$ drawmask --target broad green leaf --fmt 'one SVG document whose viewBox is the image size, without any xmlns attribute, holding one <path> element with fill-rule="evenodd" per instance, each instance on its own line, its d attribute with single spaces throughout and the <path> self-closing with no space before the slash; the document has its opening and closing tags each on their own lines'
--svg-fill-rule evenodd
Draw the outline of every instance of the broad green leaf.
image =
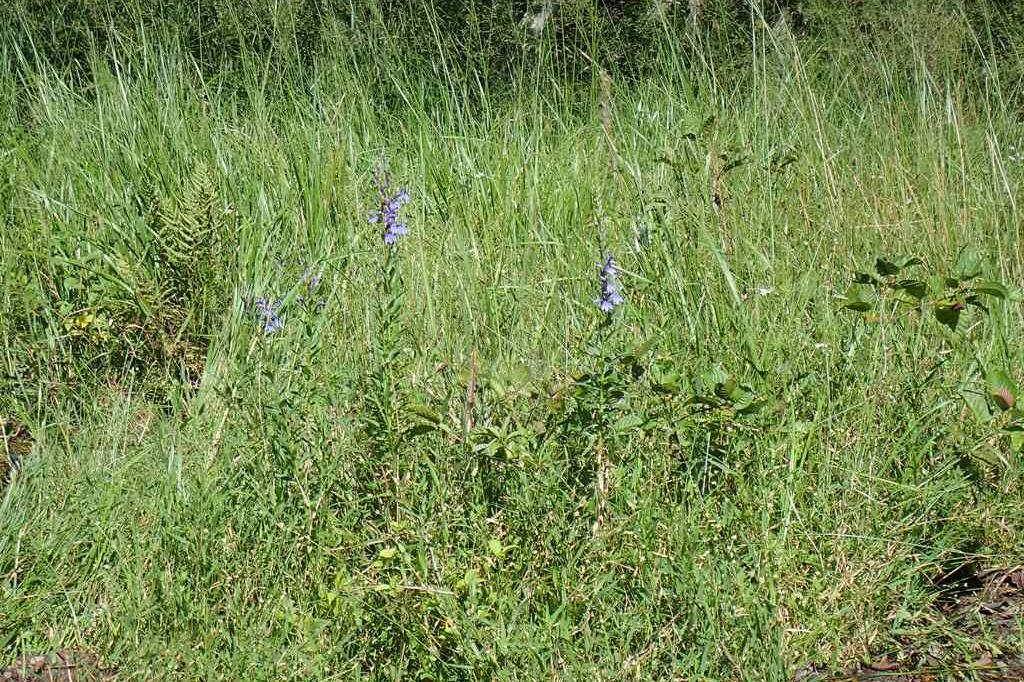
<svg viewBox="0 0 1024 682">
<path fill-rule="evenodd" d="M 992 417 L 987 400 L 981 392 L 968 389 L 963 389 L 960 393 L 966 404 L 978 421 L 985 424 L 989 423 Z"/>
<path fill-rule="evenodd" d="M 654 346 L 657 340 L 657 337 L 652 337 L 629 350 L 622 358 L 629 361 L 635 361 L 643 358 Z"/>
<path fill-rule="evenodd" d="M 951 299 L 943 299 L 936 302 L 934 308 L 934 315 L 938 321 L 952 330 L 956 331 L 959 321 L 961 312 L 964 306 L 962 302 Z"/>
<path fill-rule="evenodd" d="M 700 376 L 700 384 L 699 388 L 700 392 L 704 392 L 709 389 L 714 390 L 718 385 L 726 383 L 729 379 L 728 374 L 720 363 L 704 371 Z"/>
<path fill-rule="evenodd" d="M 989 295 L 1001 299 L 1007 299 L 1010 293 L 1007 287 L 1001 283 L 990 280 L 981 280 L 972 285 L 972 291 L 977 293 Z"/>
<path fill-rule="evenodd" d="M 908 280 L 902 280 L 895 285 L 898 290 L 905 292 L 914 298 L 920 300 L 924 298 L 927 294 L 927 286 L 925 282 L 920 280 L 906 279 Z"/>
<path fill-rule="evenodd" d="M 738 414 L 742 414 L 744 415 L 756 413 L 771 402 L 767 399 L 757 399 L 741 405 L 737 405 L 736 410 Z"/>
<path fill-rule="evenodd" d="M 885 277 L 891 276 L 897 274 L 901 268 L 894 261 L 880 257 L 876 259 L 875 268 L 877 273 L 882 276 Z"/>
<path fill-rule="evenodd" d="M 668 395 L 675 395 L 681 392 L 682 388 L 681 384 L 678 381 L 679 376 L 676 376 L 663 381 L 652 382 L 652 387 L 656 392 Z"/>
<path fill-rule="evenodd" d="M 865 288 L 864 286 L 855 284 L 848 289 L 845 296 L 844 308 L 860 312 L 867 312 L 873 309 L 877 300 L 877 296 L 873 290 Z"/>
<path fill-rule="evenodd" d="M 733 379 L 727 379 L 723 382 L 715 384 L 714 388 L 714 392 L 717 397 L 724 399 L 732 399 L 732 395 L 739 387 Z"/>
<path fill-rule="evenodd" d="M 426 405 L 419 403 L 411 403 L 406 407 L 409 411 L 433 424 L 437 424 L 441 422 L 441 415 L 434 409 Z"/>
<path fill-rule="evenodd" d="M 972 294 L 965 297 L 966 304 L 980 309 L 987 313 L 989 312 L 988 308 L 982 301 L 979 296 Z"/>
<path fill-rule="evenodd" d="M 634 413 L 630 413 L 622 416 L 612 425 L 612 430 L 619 433 L 632 432 L 639 428 L 645 423 L 645 419 L 639 415 Z"/>
<path fill-rule="evenodd" d="M 738 385 L 734 383 L 728 392 L 728 397 L 735 405 L 746 404 L 753 399 L 754 392 L 750 387 L 745 385 Z"/>
<path fill-rule="evenodd" d="M 923 262 L 915 257 L 903 257 L 897 256 L 895 257 L 880 257 L 876 259 L 875 268 L 879 275 L 886 277 L 894 276 L 903 270 L 912 266 L 919 265 Z"/>
<path fill-rule="evenodd" d="M 988 372 L 986 378 L 988 385 L 990 394 L 999 408 L 1004 411 L 1011 409 L 1015 406 L 1019 390 L 1016 384 L 1008 374 L 999 369 L 993 369 Z"/>
<path fill-rule="evenodd" d="M 665 363 L 656 363 L 652 368 L 650 375 L 651 379 L 651 384 L 655 391 L 666 394 L 675 394 L 680 392 L 681 388 L 681 377 L 678 371 Z"/>
<path fill-rule="evenodd" d="M 971 280 L 981 275 L 983 262 L 981 255 L 972 247 L 967 247 L 960 252 L 953 273 L 959 280 Z"/>
<path fill-rule="evenodd" d="M 408 428 L 402 433 L 409 437 L 415 437 L 427 434 L 435 431 L 440 430 L 440 425 L 431 423 L 419 423 Z"/>
<path fill-rule="evenodd" d="M 1016 453 L 1024 453 L 1024 433 L 1014 433 L 1009 435 L 1010 448 Z"/>
</svg>

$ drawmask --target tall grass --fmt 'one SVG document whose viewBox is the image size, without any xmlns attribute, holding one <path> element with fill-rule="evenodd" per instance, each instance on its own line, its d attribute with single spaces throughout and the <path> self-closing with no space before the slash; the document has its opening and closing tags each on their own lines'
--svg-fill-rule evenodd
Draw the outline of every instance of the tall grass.
<svg viewBox="0 0 1024 682">
<path fill-rule="evenodd" d="M 0 309 L 5 417 L 25 425 L 35 440 L 0 499 L 0 647 L 8 656 L 63 647 L 93 650 L 128 679 L 785 679 L 806 663 L 845 665 L 908 636 L 947 636 L 926 614 L 941 578 L 961 566 L 1019 564 L 1022 538 L 1020 454 L 1002 388 L 1022 379 L 1020 199 L 1022 167 L 1015 56 L 955 7 L 926 16 L 943 34 L 918 27 L 919 14 L 896 14 L 887 42 L 867 34 L 844 48 L 752 14 L 744 56 L 719 60 L 700 32 L 662 35 L 648 70 L 603 69 L 601 43 L 570 45 L 588 56 L 568 63 L 546 36 L 502 79 L 483 67 L 423 58 L 399 39 L 409 28 L 373 25 L 373 50 L 335 24 L 309 64 L 282 72 L 274 54 L 251 52 L 211 73 L 180 45 L 146 33 L 91 53 L 84 79 L 53 67 L 20 35 L 3 53 Z M 383 159 L 412 199 L 402 210 L 411 230 L 391 254 L 402 296 L 382 302 L 384 246 L 366 214 L 378 206 L 371 173 Z M 951 326 L 942 315 L 946 278 L 976 266 L 992 291 Z M 881 284 L 882 302 L 858 312 L 854 275 L 902 255 L 922 260 Z M 613 252 L 627 302 L 602 324 L 596 264 Z M 281 328 L 266 334 L 255 300 L 280 301 Z M 381 356 L 381 313 L 398 316 L 400 334 Z M 366 438 L 369 413 L 395 420 L 387 438 Z M 906 303 L 905 277 L 930 287 L 924 303 Z M 444 31 L 439 22 L 418 26 L 425 41 Z"/>
</svg>

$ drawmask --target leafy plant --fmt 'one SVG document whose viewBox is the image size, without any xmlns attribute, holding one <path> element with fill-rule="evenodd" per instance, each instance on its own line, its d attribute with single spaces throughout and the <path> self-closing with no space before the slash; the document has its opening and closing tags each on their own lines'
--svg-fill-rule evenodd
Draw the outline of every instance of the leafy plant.
<svg viewBox="0 0 1024 682">
<path fill-rule="evenodd" d="M 759 417 L 773 401 L 759 392 L 750 384 L 736 378 L 719 363 L 688 376 L 676 363 L 664 357 L 653 362 L 649 376 L 651 389 L 661 396 L 659 409 L 651 420 L 662 429 L 675 450 L 683 457 L 683 463 L 688 469 L 701 471 L 699 478 L 706 479 L 710 466 L 729 471 L 733 465 L 730 453 L 761 432 Z M 699 460 L 691 460 L 690 455 L 699 455 Z"/>
<path fill-rule="evenodd" d="M 369 216 L 369 223 L 380 227 L 380 235 L 385 251 L 380 268 L 374 335 L 371 341 L 366 374 L 362 387 L 362 405 L 360 419 L 369 444 L 374 464 L 387 466 L 393 492 L 402 476 L 402 454 L 408 441 L 412 438 L 441 428 L 441 416 L 427 406 L 416 403 L 408 391 L 407 369 L 412 353 L 402 320 L 403 312 L 404 286 L 400 269 L 399 240 L 408 233 L 406 225 L 400 220 L 399 211 L 408 200 L 407 191 L 401 188 L 393 191 L 387 170 L 382 166 L 374 173 L 379 205 Z"/>
<path fill-rule="evenodd" d="M 958 329 L 962 312 L 969 306 L 987 312 L 984 297 L 1006 299 L 1009 295 L 1009 289 L 999 281 L 980 279 L 983 270 L 981 257 L 973 249 L 963 249 L 950 273 L 944 277 L 937 274 L 914 277 L 908 271 L 925 264 L 920 258 L 900 256 L 877 257 L 873 271 L 855 272 L 854 283 L 847 289 L 842 306 L 846 309 L 866 314 L 877 314 L 888 302 L 917 310 L 929 309 L 936 320 L 954 332 Z"/>
<path fill-rule="evenodd" d="M 991 367 L 979 380 L 970 383 L 961 388 L 961 396 L 979 424 L 983 425 L 989 431 L 989 439 L 1004 441 L 1009 451 L 1019 457 L 1024 451 L 1024 409 L 1020 402 L 1021 392 L 1018 384 L 1005 370 Z M 1010 464 L 1004 458 L 1000 457 L 1005 465 Z"/>
</svg>

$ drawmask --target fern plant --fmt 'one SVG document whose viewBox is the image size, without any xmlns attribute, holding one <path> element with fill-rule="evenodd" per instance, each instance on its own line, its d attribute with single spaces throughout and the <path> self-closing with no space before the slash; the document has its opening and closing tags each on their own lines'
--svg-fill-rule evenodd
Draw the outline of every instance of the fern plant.
<svg viewBox="0 0 1024 682">
<path fill-rule="evenodd" d="M 157 258 L 161 284 L 174 303 L 184 308 L 206 303 L 218 270 L 210 266 L 216 256 L 222 225 L 222 215 L 217 208 L 217 192 L 213 178 L 207 166 L 199 164 L 193 170 L 180 195 L 169 199 L 158 200 L 152 208 L 149 222 L 157 243 Z"/>
<path fill-rule="evenodd" d="M 156 198 L 151 204 L 146 219 L 152 238 L 152 276 L 145 279 L 138 290 L 140 301 L 144 304 L 150 332 L 158 338 L 165 361 L 181 361 L 189 373 L 198 372 L 204 356 L 205 341 L 214 312 L 221 308 L 219 298 L 223 288 L 221 260 L 222 234 L 226 226 L 226 213 L 220 209 L 216 183 L 208 167 L 201 163 L 196 165 L 177 196 Z"/>
</svg>

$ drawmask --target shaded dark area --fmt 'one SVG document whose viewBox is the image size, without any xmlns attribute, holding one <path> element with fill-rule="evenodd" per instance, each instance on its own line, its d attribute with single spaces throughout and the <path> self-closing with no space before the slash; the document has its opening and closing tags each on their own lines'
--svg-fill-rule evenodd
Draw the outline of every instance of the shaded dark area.
<svg viewBox="0 0 1024 682">
<path fill-rule="evenodd" d="M 95 54 L 124 57 L 148 42 L 171 42 L 187 52 L 207 75 L 238 67 L 247 57 L 274 62 L 276 75 L 306 75 L 326 45 L 338 39 L 360 60 L 381 51 L 383 41 L 397 39 L 399 51 L 424 65 L 442 58 L 487 78 L 501 79 L 530 64 L 551 63 L 566 77 L 589 77 L 592 63 L 622 74 L 642 75 L 666 50 L 694 67 L 713 58 L 720 65 L 748 59 L 762 29 L 786 24 L 795 34 L 828 46 L 862 43 L 898 51 L 903 33 L 916 30 L 940 37 L 946 21 L 966 16 L 975 36 L 953 38 L 964 45 L 936 45 L 936 52 L 956 47 L 990 55 L 1018 51 L 1024 18 L 1023 7 L 1001 2 L 888 3 L 881 0 L 685 0 L 455 0 L 294 0 L 283 4 L 257 0 L 217 0 L 197 3 L 189 0 L 162 0 L 158 2 L 99 0 L 12 0 L 0 9 L 0 29 L 10 40 L 11 52 L 31 61 L 39 60 L 79 78 L 87 78 L 89 61 Z"/>
<path fill-rule="evenodd" d="M 0 416 L 0 492 L 9 481 L 13 472 L 20 468 L 25 457 L 31 449 L 33 441 L 27 428 L 16 420 Z"/>
<path fill-rule="evenodd" d="M 1024 613 L 1024 566 L 1015 569 L 983 572 L 957 572 L 936 585 L 939 595 L 934 608 L 926 617 L 935 633 L 927 637 L 907 635 L 901 638 L 903 646 L 898 651 L 881 652 L 861 666 L 835 671 L 813 665 L 806 666 L 794 677 L 794 682 L 823 682 L 885 680 L 889 682 L 929 682 L 945 679 L 976 679 L 991 682 L 1015 682 L 1024 679 L 1024 653 L 1013 647 Z M 971 643 L 965 651 L 964 641 Z"/>
</svg>

